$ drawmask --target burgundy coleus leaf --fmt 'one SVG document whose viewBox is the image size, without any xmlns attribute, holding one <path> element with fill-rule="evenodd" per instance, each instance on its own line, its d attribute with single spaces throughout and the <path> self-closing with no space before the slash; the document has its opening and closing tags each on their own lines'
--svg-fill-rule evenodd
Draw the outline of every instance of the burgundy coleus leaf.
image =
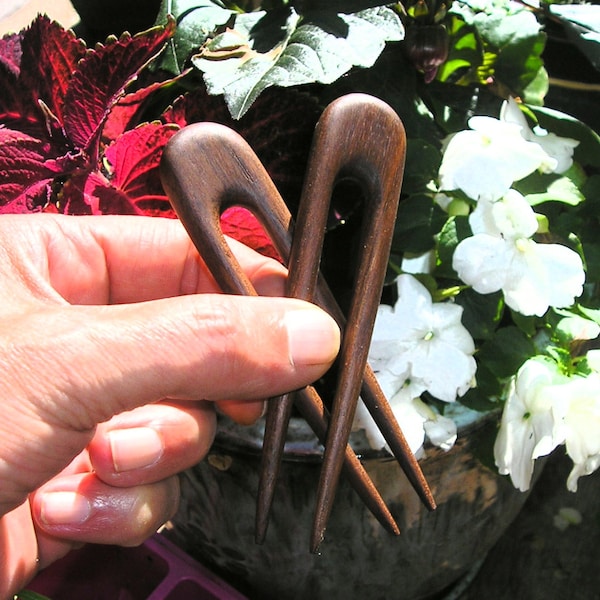
<svg viewBox="0 0 600 600">
<path fill-rule="evenodd" d="M 232 206 L 222 213 L 221 220 L 221 226 L 223 233 L 241 242 L 260 253 L 282 262 L 281 258 L 268 235 L 257 218 L 248 209 L 238 206 Z"/>
<path fill-rule="evenodd" d="M 38 16 L 29 27 L 17 34 L 5 36 L 0 44 L 0 86 L 3 91 L 0 97 L 0 121 L 33 134 L 37 131 L 42 131 L 46 128 L 48 110 L 58 121 L 62 120 L 63 105 L 70 78 L 79 61 L 86 53 L 86 45 L 73 34 L 45 16 Z"/>
<path fill-rule="evenodd" d="M 166 82 L 158 81 L 140 88 L 134 92 L 124 95 L 113 107 L 106 120 L 102 130 L 102 143 L 109 144 L 115 140 L 127 130 L 130 129 L 140 123 L 140 114 L 144 111 L 146 100 L 163 86 Z"/>
<path fill-rule="evenodd" d="M 104 167 L 103 172 L 96 170 L 86 175 L 73 178 L 63 190 L 63 210 L 70 214 L 139 214 L 167 216 L 172 217 L 174 214 L 162 187 L 158 168 L 164 146 L 178 129 L 177 125 L 167 125 L 156 122 L 145 124 L 126 132 L 106 148 L 104 155 Z"/>
<path fill-rule="evenodd" d="M 0 38 L 0 63 L 11 73 L 17 78 L 19 74 L 22 53 L 21 48 L 21 35 L 17 33 L 8 34 Z"/>
<path fill-rule="evenodd" d="M 125 89 L 138 75 L 141 70 L 162 50 L 174 31 L 175 25 L 173 20 L 169 20 L 166 27 L 158 27 L 134 36 L 125 33 L 118 39 L 110 37 L 104 45 L 100 44 L 80 62 L 72 77 L 65 98 L 64 126 L 68 138 L 77 146 L 83 149 L 90 155 L 95 155 L 101 129 L 111 109 L 123 94 Z"/>
<path fill-rule="evenodd" d="M 48 144 L 22 132 L 0 127 L 0 213 L 21 213 L 39 209 L 46 203 L 51 191 L 50 184 L 63 167 L 58 161 L 48 159 Z"/>
</svg>

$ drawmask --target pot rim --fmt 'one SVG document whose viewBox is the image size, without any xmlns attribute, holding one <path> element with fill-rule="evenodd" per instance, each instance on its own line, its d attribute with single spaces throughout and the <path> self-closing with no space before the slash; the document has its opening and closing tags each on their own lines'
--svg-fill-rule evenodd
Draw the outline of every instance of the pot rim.
<svg viewBox="0 0 600 600">
<path fill-rule="evenodd" d="M 242 426 L 219 414 L 214 448 L 228 453 L 261 454 L 266 418 L 262 417 L 251 426 Z M 321 461 L 323 456 L 323 448 L 312 430 L 301 416 L 292 416 L 287 433 L 283 459 L 287 461 Z M 459 438 L 465 436 L 482 427 L 491 420 L 496 420 L 501 413 L 501 409 L 484 412 L 474 410 L 456 402 L 447 405 L 444 415 L 453 419 L 457 426 L 457 434 Z M 369 446 L 364 430 L 351 432 L 350 444 L 360 459 L 394 459 L 386 449 L 376 450 Z M 424 448 L 426 454 L 440 449 L 426 441 Z"/>
</svg>

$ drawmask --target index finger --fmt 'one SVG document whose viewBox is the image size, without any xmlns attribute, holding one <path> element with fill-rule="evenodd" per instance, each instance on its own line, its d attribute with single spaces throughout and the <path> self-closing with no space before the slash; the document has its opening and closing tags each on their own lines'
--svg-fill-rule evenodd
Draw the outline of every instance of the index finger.
<svg viewBox="0 0 600 600">
<path fill-rule="evenodd" d="M 178 220 L 153 217 L 123 216 L 5 215 L 0 222 L 0 245 L 3 237 L 7 236 L 6 244 L 28 254 L 38 271 L 62 297 L 72 304 L 110 304 L 131 303 L 202 292 L 218 292 L 219 288 Z M 261 295 L 283 295 L 286 270 L 277 262 L 261 255 L 241 244 L 231 240 L 232 247 L 240 264 Z"/>
</svg>

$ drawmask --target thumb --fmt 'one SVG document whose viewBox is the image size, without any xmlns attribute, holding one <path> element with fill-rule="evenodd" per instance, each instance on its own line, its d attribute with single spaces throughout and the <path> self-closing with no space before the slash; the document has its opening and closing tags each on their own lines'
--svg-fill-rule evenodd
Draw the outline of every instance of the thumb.
<svg viewBox="0 0 600 600">
<path fill-rule="evenodd" d="M 181 399 L 258 399 L 276 395 L 301 387 L 315 380 L 327 370 L 334 359 L 339 347 L 339 330 L 333 319 L 313 305 L 295 299 L 233 296 L 205 294 L 170 298 L 128 305 L 43 307 L 11 321 L 11 343 L 1 345 L 0 364 L 13 365 L 12 369 L 0 384 L 6 418 L 0 419 L 0 458 L 18 473 L 22 493 L 30 492 L 65 466 L 88 444 L 96 425 L 123 411 L 167 397 Z"/>
</svg>

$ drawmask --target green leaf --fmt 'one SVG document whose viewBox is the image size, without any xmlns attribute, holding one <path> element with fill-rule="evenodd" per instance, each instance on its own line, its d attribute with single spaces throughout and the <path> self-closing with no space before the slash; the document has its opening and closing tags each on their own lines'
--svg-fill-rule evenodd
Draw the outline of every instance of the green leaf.
<svg viewBox="0 0 600 600">
<path fill-rule="evenodd" d="M 446 215 L 433 201 L 430 195 L 416 194 L 401 200 L 397 215 L 392 246 L 396 252 L 420 254 L 434 248 L 434 238 L 446 219 Z"/>
<path fill-rule="evenodd" d="M 468 217 L 464 216 L 458 216 L 449 218 L 443 227 L 439 235 L 438 246 L 438 260 L 437 273 L 438 275 L 456 278 L 456 274 L 452 267 L 452 259 L 454 250 L 460 241 L 472 235 L 472 231 L 468 222 Z"/>
<path fill-rule="evenodd" d="M 352 13 L 377 6 L 390 5 L 389 0 L 300 0 L 292 0 L 291 4 L 294 6 L 295 10 L 301 14 L 316 10 L 327 10 L 342 13 Z"/>
<path fill-rule="evenodd" d="M 170 73 L 177 75 L 182 73 L 190 56 L 200 48 L 217 27 L 224 25 L 230 19 L 234 12 L 225 8 L 222 3 L 217 0 L 162 0 L 156 23 L 164 25 L 167 21 L 167 15 L 171 15 L 175 18 L 177 26 L 176 31 L 160 61 L 158 67 Z"/>
<path fill-rule="evenodd" d="M 424 193 L 427 189 L 428 184 L 437 177 L 438 172 L 442 157 L 439 149 L 429 142 L 423 139 L 408 139 L 405 167 L 402 189 L 403 194 Z"/>
<path fill-rule="evenodd" d="M 492 293 L 483 295 L 476 292 L 473 289 L 469 288 L 462 291 L 456 298 L 456 303 L 463 307 L 462 323 L 467 328 L 474 339 L 490 339 L 494 334 L 502 317 L 504 304 L 501 292 Z"/>
<path fill-rule="evenodd" d="M 499 408 L 499 401 L 496 399 L 501 392 L 501 386 L 495 376 L 491 374 L 487 377 L 482 373 L 482 369 L 478 368 L 476 377 L 477 381 L 477 387 L 469 389 L 459 400 L 460 404 L 479 412 L 487 412 Z M 488 382 L 491 384 L 488 386 Z"/>
<path fill-rule="evenodd" d="M 515 325 L 523 332 L 528 336 L 532 337 L 538 333 L 540 324 L 539 322 L 539 318 L 535 316 L 530 316 L 524 315 L 515 310 L 510 309 L 511 318 Z"/>
<path fill-rule="evenodd" d="M 560 202 L 572 206 L 576 206 L 585 200 L 585 197 L 579 189 L 581 172 L 579 167 L 575 166 L 568 171 L 562 174 L 546 174 L 535 172 L 524 179 L 513 184 L 513 187 L 519 191 L 524 195 L 531 206 L 535 206 L 549 201 Z"/>
<path fill-rule="evenodd" d="M 539 70 L 543 67 L 543 60 L 541 56 L 545 46 L 545 34 L 541 32 L 540 24 L 532 12 L 528 10 L 517 10 L 512 13 L 504 14 L 501 10 L 495 14 L 475 19 L 475 24 L 479 32 L 488 45 L 492 47 L 497 53 L 497 59 L 495 63 L 495 77 L 515 93 L 522 93 L 525 89 L 538 75 Z"/>
<path fill-rule="evenodd" d="M 51 600 L 47 597 L 32 591 L 28 590 L 23 590 L 16 594 L 13 600 Z"/>
<path fill-rule="evenodd" d="M 569 3 L 565 5 L 552 5 L 548 8 L 555 18 L 558 17 L 563 23 L 568 37 L 586 56 L 595 67 L 596 69 L 600 69 L 600 23 L 598 19 L 597 7 L 592 4 L 582 3 L 576 5 Z"/>
<path fill-rule="evenodd" d="M 531 339 L 527 336 L 518 328 L 513 326 L 509 326 L 498 329 L 493 337 L 482 345 L 477 356 L 479 361 L 483 364 L 498 378 L 508 378 L 515 374 L 519 368 L 527 359 L 536 354 L 535 347 Z"/>
<path fill-rule="evenodd" d="M 449 21 L 447 28 L 449 39 L 449 50 L 447 60 L 440 66 L 437 76 L 438 80 L 444 82 L 472 67 L 476 67 L 481 64 L 483 57 L 483 50 L 475 29 L 456 15 L 453 15 Z"/>
<path fill-rule="evenodd" d="M 373 65 L 383 50 L 387 41 L 403 40 L 404 30 L 398 15 L 389 8 L 379 7 L 352 14 L 337 14 L 327 11 L 315 11 L 301 17 L 290 8 L 284 19 L 273 13 L 255 13 L 237 16 L 234 27 L 239 36 L 240 43 L 227 58 L 215 60 L 210 48 L 204 49 L 192 59 L 193 65 L 202 71 L 209 94 L 223 94 L 233 118 L 240 119 L 264 89 L 273 86 L 285 87 L 313 83 L 331 84 L 355 66 L 367 68 Z M 279 39 L 273 44 L 273 31 L 279 32 Z M 254 20 L 251 27 L 244 26 L 250 17 Z"/>
<path fill-rule="evenodd" d="M 600 325 L 600 309 L 593 309 L 583 306 L 579 306 L 578 308 L 580 312 L 584 315 L 589 319 Z"/>
</svg>

